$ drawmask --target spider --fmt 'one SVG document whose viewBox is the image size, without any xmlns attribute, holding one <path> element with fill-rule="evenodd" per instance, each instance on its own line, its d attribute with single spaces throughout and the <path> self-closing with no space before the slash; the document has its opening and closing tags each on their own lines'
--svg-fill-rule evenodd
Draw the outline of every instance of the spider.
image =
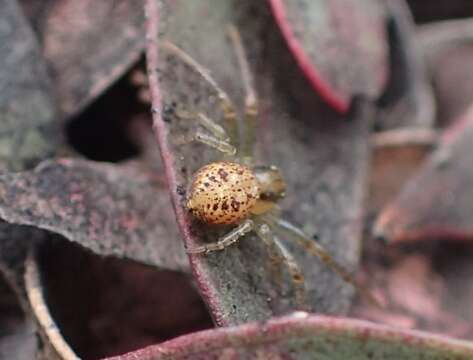
<svg viewBox="0 0 473 360">
<path fill-rule="evenodd" d="M 188 113 L 181 111 L 177 116 L 197 121 L 202 130 L 196 130 L 189 139 L 208 145 L 222 154 L 222 160 L 205 165 L 195 172 L 190 180 L 185 206 L 199 220 L 209 225 L 234 225 L 234 228 L 214 242 L 194 247 L 186 248 L 187 253 L 205 255 L 212 252 L 223 250 L 236 243 L 250 232 L 255 232 L 268 248 L 271 264 L 278 267 L 281 263 L 286 266 L 293 283 L 296 302 L 300 308 L 305 308 L 305 293 L 304 276 L 293 256 L 279 239 L 277 234 L 281 234 L 300 245 L 308 252 L 317 257 L 339 275 L 342 279 L 351 284 L 362 294 L 376 302 L 371 293 L 362 287 L 315 239 L 310 237 L 295 225 L 280 217 L 281 212 L 278 203 L 286 194 L 286 185 L 281 172 L 276 166 L 256 165 L 253 155 L 256 122 L 258 115 L 258 103 L 248 62 L 239 32 L 234 26 L 229 26 L 229 34 L 239 66 L 246 96 L 242 122 L 238 120 L 234 105 L 224 90 L 220 87 L 207 70 L 183 50 L 171 42 L 163 41 L 161 47 L 179 58 L 211 86 L 219 101 L 223 112 L 224 127 L 203 113 Z M 244 126 L 242 140 L 239 142 L 240 126 Z"/>
</svg>

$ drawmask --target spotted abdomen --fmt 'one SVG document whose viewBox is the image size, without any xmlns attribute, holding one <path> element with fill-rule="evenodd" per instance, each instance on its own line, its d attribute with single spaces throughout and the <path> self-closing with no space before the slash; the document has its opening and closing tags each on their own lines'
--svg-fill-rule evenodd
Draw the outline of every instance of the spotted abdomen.
<svg viewBox="0 0 473 360">
<path fill-rule="evenodd" d="M 210 224 L 234 224 L 247 217 L 254 206 L 259 196 L 259 188 L 257 180 L 250 168 L 240 164 L 229 162 L 216 162 L 207 165 L 198 170 L 194 175 L 189 191 L 187 199 L 187 207 L 194 215 L 203 221 Z"/>
</svg>

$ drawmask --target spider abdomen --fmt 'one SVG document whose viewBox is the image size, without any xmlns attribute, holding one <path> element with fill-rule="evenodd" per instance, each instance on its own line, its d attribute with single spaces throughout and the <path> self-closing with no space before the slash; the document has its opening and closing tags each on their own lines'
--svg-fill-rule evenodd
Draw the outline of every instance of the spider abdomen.
<svg viewBox="0 0 473 360">
<path fill-rule="evenodd" d="M 248 217 L 251 210 L 257 202 L 259 195 L 259 188 L 257 180 L 250 168 L 241 164 L 230 162 L 215 162 L 202 167 L 194 174 L 187 198 L 187 207 L 196 217 L 205 222 L 211 224 L 234 224 Z"/>
</svg>

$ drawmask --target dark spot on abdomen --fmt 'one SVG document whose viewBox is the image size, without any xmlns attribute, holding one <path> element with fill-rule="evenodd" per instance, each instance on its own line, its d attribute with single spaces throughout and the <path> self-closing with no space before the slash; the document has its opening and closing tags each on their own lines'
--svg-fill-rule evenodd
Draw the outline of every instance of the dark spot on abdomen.
<svg viewBox="0 0 473 360">
<path fill-rule="evenodd" d="M 240 207 L 240 202 L 237 201 L 233 199 L 231 203 L 231 206 L 234 211 L 239 211 Z"/>
<path fill-rule="evenodd" d="M 218 171 L 218 173 L 220 177 L 223 181 L 227 181 L 228 175 L 228 173 L 222 168 L 221 167 Z"/>
</svg>

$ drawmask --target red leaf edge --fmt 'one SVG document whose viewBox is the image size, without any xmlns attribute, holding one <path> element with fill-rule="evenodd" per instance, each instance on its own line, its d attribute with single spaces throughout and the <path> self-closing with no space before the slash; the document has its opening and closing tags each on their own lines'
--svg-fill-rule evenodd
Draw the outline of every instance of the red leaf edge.
<svg viewBox="0 0 473 360">
<path fill-rule="evenodd" d="M 330 84 L 324 80 L 316 70 L 303 47 L 294 35 L 288 22 L 287 23 L 285 7 L 282 0 L 269 0 L 274 15 L 281 31 L 285 39 L 299 66 L 313 87 L 328 104 L 341 114 L 346 114 L 348 111 L 350 106 L 349 102 L 344 100 Z"/>
<path fill-rule="evenodd" d="M 184 208 L 176 205 L 176 200 L 179 196 L 173 184 L 177 183 L 175 175 L 173 171 L 174 156 L 168 146 L 167 139 L 167 130 L 158 108 L 156 108 L 156 104 L 161 104 L 161 94 L 159 88 L 158 74 L 156 71 L 159 61 L 159 48 L 157 42 L 157 34 L 159 34 L 159 6 L 156 0 L 146 0 L 145 6 L 146 30 L 146 41 L 147 39 L 146 54 L 149 85 L 153 107 L 152 109 L 153 121 L 153 129 L 161 151 L 161 156 L 163 161 L 166 178 L 178 224 L 181 233 L 186 242 L 192 243 L 192 236 L 189 231 L 190 227 Z M 191 270 L 195 280 L 199 285 L 199 290 L 201 295 L 211 311 L 214 321 L 220 326 L 224 326 L 228 325 L 227 321 L 220 311 L 222 307 L 218 302 L 220 297 L 209 287 L 204 274 L 201 273 L 201 269 L 195 255 L 188 255 L 191 266 Z"/>
<path fill-rule="evenodd" d="M 361 341 L 374 339 L 389 343 L 403 343 L 412 346 L 422 346 L 441 351 L 451 351 L 453 355 L 473 356 L 473 343 L 464 340 L 460 340 L 416 330 L 404 330 L 363 320 L 313 315 L 302 312 L 296 312 L 289 316 L 274 319 L 264 323 L 250 323 L 235 327 L 206 330 L 179 337 L 160 344 L 154 345 L 126 354 L 105 359 L 109 360 L 154 360 L 174 358 L 227 348 L 254 347 L 255 345 L 273 343 L 285 339 L 289 336 L 317 336 L 317 333 L 324 333 L 329 332 L 336 335 L 354 337 Z"/>
</svg>

